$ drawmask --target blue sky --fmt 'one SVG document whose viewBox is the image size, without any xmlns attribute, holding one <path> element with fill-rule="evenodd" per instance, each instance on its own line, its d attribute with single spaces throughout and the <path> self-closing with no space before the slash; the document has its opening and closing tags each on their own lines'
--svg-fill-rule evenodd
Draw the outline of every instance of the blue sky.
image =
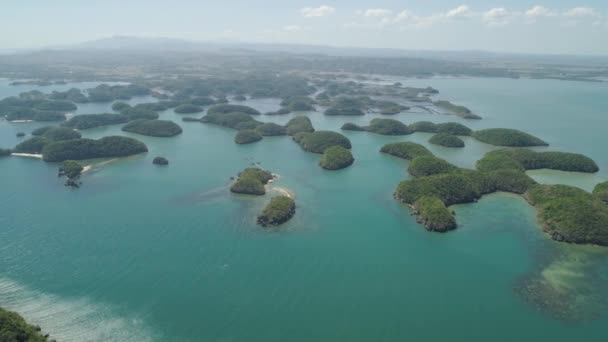
<svg viewBox="0 0 608 342">
<path fill-rule="evenodd" d="M 529 53 L 608 54 L 608 0 L 564 1 L 534 1 L 514 0 L 464 1 L 442 0 L 435 1 L 357 0 L 323 1 L 279 0 L 268 1 L 252 0 L 197 1 L 191 0 L 156 1 L 152 0 L 110 0 L 98 1 L 54 0 L 3 0 L 0 15 L 0 49 L 26 48 L 69 44 L 116 35 L 153 36 L 171 37 L 195 40 L 292 43 L 433 50 L 481 50 Z"/>
</svg>

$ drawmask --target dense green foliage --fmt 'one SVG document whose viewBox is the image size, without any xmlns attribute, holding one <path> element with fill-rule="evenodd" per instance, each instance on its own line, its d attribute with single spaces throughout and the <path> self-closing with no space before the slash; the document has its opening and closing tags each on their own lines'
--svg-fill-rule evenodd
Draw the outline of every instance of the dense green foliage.
<svg viewBox="0 0 608 342">
<path fill-rule="evenodd" d="M 153 164 L 158 165 L 168 165 L 169 163 L 168 159 L 165 158 L 160 156 L 158 156 L 153 159 Z"/>
<path fill-rule="evenodd" d="M 408 171 L 412 176 L 417 177 L 427 176 L 444 173 L 448 173 L 457 170 L 457 167 L 442 159 L 431 155 L 426 155 L 415 158 L 410 162 L 408 167 Z"/>
<path fill-rule="evenodd" d="M 43 94 L 37 91 L 32 91 L 20 94 L 19 97 L 14 96 L 5 98 L 0 101 L 0 113 L 5 116 L 7 120 L 12 121 L 21 120 L 44 121 L 61 121 L 65 120 L 65 113 L 67 110 L 53 108 L 73 108 L 68 110 L 72 110 L 76 107 L 72 102 L 59 100 L 47 100 Z"/>
<path fill-rule="evenodd" d="M 600 183 L 596 185 L 593 191 L 593 194 L 605 202 L 608 203 L 608 181 L 606 182 Z"/>
<path fill-rule="evenodd" d="M 253 129 L 246 129 L 238 131 L 234 138 L 235 143 L 240 144 L 246 144 L 253 143 L 259 141 L 263 139 L 263 136 L 257 131 Z"/>
<path fill-rule="evenodd" d="M 548 144 L 542 140 L 532 135 L 515 129 L 494 128 L 492 129 L 486 129 L 474 132 L 473 137 L 482 142 L 497 146 L 518 147 L 547 146 Z"/>
<path fill-rule="evenodd" d="M 265 189 L 264 185 L 268 183 L 273 177 L 271 172 L 258 168 L 247 168 L 240 173 L 235 183 L 230 188 L 231 192 L 245 194 L 257 195 L 261 195 L 265 194 Z"/>
<path fill-rule="evenodd" d="M 63 92 L 53 91 L 49 96 L 50 99 L 71 101 L 77 103 L 84 103 L 88 102 L 88 98 L 84 95 L 80 89 L 72 88 Z"/>
<path fill-rule="evenodd" d="M 421 121 L 410 124 L 409 127 L 413 132 L 417 132 L 436 133 L 437 131 L 437 124 L 427 121 Z"/>
<path fill-rule="evenodd" d="M 264 209 L 257 219 L 257 223 L 265 227 L 270 225 L 273 226 L 279 225 L 286 222 L 294 216 L 296 207 L 294 200 L 287 196 L 276 196 L 272 198 L 270 202 Z"/>
<path fill-rule="evenodd" d="M 51 127 L 45 130 L 41 137 L 48 139 L 51 141 L 55 141 L 75 139 L 81 138 L 81 134 L 78 132 L 72 129 L 64 127 Z"/>
<path fill-rule="evenodd" d="M 211 105 L 215 104 L 215 100 L 207 96 L 200 96 L 202 97 L 197 97 L 191 100 L 191 104 L 199 106 L 204 106 Z"/>
<path fill-rule="evenodd" d="M 224 114 L 229 113 L 233 113 L 237 112 L 252 115 L 260 115 L 260 112 L 255 109 L 251 107 L 242 105 L 226 104 L 219 104 L 221 105 L 216 105 L 208 109 L 207 114 L 213 114 L 222 113 Z"/>
<path fill-rule="evenodd" d="M 244 129 L 254 129 L 263 124 L 263 123 L 258 121 L 254 119 L 248 114 L 240 112 L 233 112 L 225 113 L 218 112 L 214 113 L 208 113 L 200 119 L 201 122 L 206 123 L 210 123 L 222 126 L 239 130 Z"/>
<path fill-rule="evenodd" d="M 47 131 L 51 129 L 56 126 L 42 126 L 44 127 L 40 127 L 32 131 L 31 134 L 33 136 L 40 136 L 47 132 Z"/>
<path fill-rule="evenodd" d="M 170 137 L 178 135 L 182 133 L 182 128 L 178 125 L 172 121 L 166 120 L 134 120 L 122 127 L 122 131 L 134 133 L 148 136 L 159 137 Z"/>
<path fill-rule="evenodd" d="M 118 85 L 110 86 L 106 84 L 102 84 L 94 88 L 87 90 L 88 96 L 88 100 L 91 102 L 110 102 L 116 100 L 126 100 L 130 99 L 134 96 L 141 96 L 148 95 L 151 93 L 149 89 L 143 86 L 134 84 L 124 85 Z"/>
<path fill-rule="evenodd" d="M 116 114 L 102 113 L 104 114 L 92 114 L 78 115 L 71 118 L 63 124 L 63 126 L 80 130 L 90 129 L 103 126 L 119 124 L 123 124 L 128 122 L 132 119 L 128 115 Z"/>
<path fill-rule="evenodd" d="M 429 143 L 452 148 L 461 148 L 465 146 L 464 141 L 460 138 L 456 136 L 448 134 L 443 133 L 439 133 L 434 135 L 429 139 Z"/>
<path fill-rule="evenodd" d="M 327 109 L 324 111 L 325 115 L 336 116 L 342 115 L 345 116 L 357 116 L 366 114 L 360 109 L 356 108 L 347 108 L 331 107 Z"/>
<path fill-rule="evenodd" d="M 413 205 L 417 215 L 417 221 L 425 226 L 426 229 L 430 231 L 441 232 L 446 232 L 454 229 L 457 227 L 455 219 L 451 212 L 439 198 L 432 196 L 423 196 L 416 201 L 414 205 Z"/>
<path fill-rule="evenodd" d="M 477 170 L 486 171 L 504 169 L 530 170 L 537 169 L 550 169 L 563 171 L 593 173 L 597 172 L 599 168 L 593 160 L 585 156 L 580 154 L 560 152 L 538 152 L 521 148 L 515 148 L 513 149 L 502 149 L 489 152 L 480 160 L 477 163 Z"/>
<path fill-rule="evenodd" d="M 409 107 L 401 105 L 395 102 L 391 101 L 380 101 L 376 100 L 378 101 L 374 101 L 373 105 L 378 108 L 380 114 L 385 115 L 394 115 L 400 113 L 405 110 L 409 110 Z"/>
<path fill-rule="evenodd" d="M 539 219 L 543 223 L 544 229 L 554 240 L 567 242 L 585 244 L 594 244 L 608 246 L 608 206 L 597 197 L 577 188 L 564 185 L 538 185 L 531 188 L 527 195 L 528 201 L 537 208 Z"/>
<path fill-rule="evenodd" d="M 360 126 L 353 123 L 345 123 L 341 128 L 342 130 L 357 131 L 363 131 L 367 130 L 365 128 Z"/>
<path fill-rule="evenodd" d="M 365 114 L 363 110 L 365 107 L 364 100 L 360 98 L 341 96 L 334 99 L 332 103 L 330 108 L 325 111 L 325 115 L 332 115 L 330 116 L 343 115 L 349 116 L 356 115 L 363 115 Z"/>
<path fill-rule="evenodd" d="M 5 342 L 44 342 L 48 339 L 41 333 L 39 328 L 29 324 L 25 320 L 25 319 L 15 312 L 8 311 L 0 308 L 0 341 Z"/>
<path fill-rule="evenodd" d="M 315 109 L 314 105 L 316 102 L 312 98 L 305 96 L 292 96 L 294 97 L 289 97 L 285 99 L 281 102 L 281 106 L 287 108 L 290 112 L 301 111 L 314 111 Z"/>
<path fill-rule="evenodd" d="M 286 127 L 286 133 L 291 136 L 293 136 L 298 133 L 303 132 L 314 132 L 315 130 L 310 119 L 304 116 L 297 116 L 288 121 L 285 127 Z"/>
<path fill-rule="evenodd" d="M 365 129 L 368 131 L 379 134 L 384 135 L 405 135 L 413 133 L 408 126 L 399 121 L 391 119 L 381 119 L 378 118 L 371 120 L 370 125 Z"/>
<path fill-rule="evenodd" d="M 263 136 L 277 136 L 286 135 L 287 133 L 286 127 L 273 123 L 268 122 L 270 123 L 265 123 L 257 127 L 256 130 Z"/>
<path fill-rule="evenodd" d="M 184 114 L 189 114 L 198 113 L 203 111 L 203 107 L 193 104 L 184 104 L 180 105 L 174 109 L 175 113 Z"/>
<path fill-rule="evenodd" d="M 392 143 L 384 145 L 379 152 L 385 153 L 401 158 L 409 160 L 419 157 L 426 156 L 432 156 L 432 153 L 425 147 L 419 144 L 411 142 L 401 142 L 397 143 Z"/>
<path fill-rule="evenodd" d="M 451 112 L 463 118 L 470 119 L 481 119 L 481 117 L 477 115 L 472 113 L 467 107 L 456 105 L 448 101 L 440 100 L 433 103 L 437 106 L 437 107 L 442 108 Z"/>
<path fill-rule="evenodd" d="M 68 178 L 70 179 L 74 179 L 78 178 L 81 174 L 84 168 L 76 161 L 72 160 L 65 160 L 60 168 L 60 175 L 64 175 Z"/>
<path fill-rule="evenodd" d="M 120 112 L 128 108 L 132 108 L 130 107 L 132 106 L 127 103 L 122 101 L 117 101 L 112 104 L 112 110 L 119 112 Z"/>
<path fill-rule="evenodd" d="M 124 157 L 141 153 L 148 151 L 146 145 L 139 141 L 131 138 L 118 136 L 109 136 L 97 140 L 87 139 L 78 139 L 53 142 L 46 144 L 42 150 L 43 159 L 48 162 L 61 162 L 67 160 L 79 160 L 99 158 Z"/>
<path fill-rule="evenodd" d="M 347 149 L 341 146 L 332 146 L 324 150 L 321 160 L 319 164 L 322 168 L 330 170 L 336 170 L 345 168 L 353 164 L 354 160 L 352 153 Z"/>
<path fill-rule="evenodd" d="M 442 133 L 459 136 L 469 136 L 474 132 L 469 128 L 462 124 L 454 122 L 449 122 L 443 123 L 436 124 L 437 129 L 437 133 Z"/>
<path fill-rule="evenodd" d="M 20 143 L 15 146 L 12 152 L 20 153 L 40 154 L 45 145 L 49 143 L 49 140 L 40 136 L 35 136 Z"/>
<path fill-rule="evenodd" d="M 301 132 L 296 134 L 293 138 L 305 151 L 316 153 L 323 153 L 328 148 L 332 146 L 341 146 L 347 149 L 351 149 L 351 143 L 349 139 L 342 135 L 342 134 L 330 131 L 316 131 L 314 132 Z"/>
</svg>

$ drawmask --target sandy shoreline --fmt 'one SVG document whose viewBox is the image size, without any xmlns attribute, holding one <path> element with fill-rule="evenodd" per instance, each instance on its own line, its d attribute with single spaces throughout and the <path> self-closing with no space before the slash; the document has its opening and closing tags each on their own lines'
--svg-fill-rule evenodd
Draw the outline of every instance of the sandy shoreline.
<svg viewBox="0 0 608 342">
<path fill-rule="evenodd" d="M 30 123 L 34 121 L 32 120 L 13 120 L 9 122 L 13 123 Z"/>
<path fill-rule="evenodd" d="M 270 189 L 268 190 L 280 193 L 282 195 L 290 198 L 293 199 L 295 198 L 295 195 L 289 190 L 285 188 L 281 187 L 270 187 Z"/>
<path fill-rule="evenodd" d="M 24 153 L 11 153 L 11 156 L 22 157 L 34 158 L 41 159 L 43 158 L 42 154 L 38 154 Z"/>
</svg>

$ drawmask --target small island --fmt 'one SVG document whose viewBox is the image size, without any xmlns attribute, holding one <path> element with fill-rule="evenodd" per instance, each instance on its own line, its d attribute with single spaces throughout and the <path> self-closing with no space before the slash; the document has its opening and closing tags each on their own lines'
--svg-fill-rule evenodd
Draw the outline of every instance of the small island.
<svg viewBox="0 0 608 342">
<path fill-rule="evenodd" d="M 0 148 L 0 157 L 10 156 L 12 152 L 10 149 L 6 149 Z"/>
<path fill-rule="evenodd" d="M 437 232 L 446 232 L 455 229 L 457 226 L 456 221 L 453 215 L 443 202 L 439 198 L 432 196 L 424 196 L 417 200 L 413 206 L 414 212 L 418 223 L 422 224 L 427 230 Z"/>
<path fill-rule="evenodd" d="M 341 146 L 346 149 L 352 148 L 350 140 L 341 134 L 330 131 L 316 131 L 314 132 L 301 132 L 296 134 L 292 139 L 296 142 L 306 151 L 316 153 L 323 153 L 328 148 L 332 146 Z"/>
<path fill-rule="evenodd" d="M 315 130 L 310 119 L 304 116 L 297 116 L 288 121 L 285 127 L 286 127 L 286 133 L 291 136 L 295 135 L 302 132 L 314 132 Z"/>
<path fill-rule="evenodd" d="M 155 165 L 159 165 L 164 166 L 169 164 L 169 160 L 164 157 L 158 156 L 154 158 L 152 162 Z"/>
<path fill-rule="evenodd" d="M 225 104 L 220 104 L 211 107 L 208 109 L 207 114 L 215 114 L 238 113 L 242 113 L 252 115 L 260 115 L 261 113 L 257 110 L 251 107 L 243 105 Z"/>
<path fill-rule="evenodd" d="M 191 100 L 191 104 L 199 106 L 203 106 L 212 105 L 216 103 L 216 101 L 209 97 L 204 96 L 202 97 L 197 97 Z"/>
<path fill-rule="evenodd" d="M 43 160 L 49 162 L 62 162 L 66 160 L 80 160 L 100 158 L 124 157 L 138 154 L 148 152 L 146 145 L 135 139 L 119 136 L 110 136 L 96 140 L 84 138 L 52 142 L 45 145 L 42 150 Z"/>
<path fill-rule="evenodd" d="M 294 96 L 283 99 L 280 105 L 285 108 L 291 112 L 308 111 L 314 111 L 316 110 L 314 106 L 316 103 L 316 101 L 309 97 L 305 96 Z"/>
<path fill-rule="evenodd" d="M 229 190 L 234 193 L 254 195 L 264 195 L 266 192 L 265 185 L 274 178 L 271 172 L 260 168 L 247 168 L 238 174 L 237 180 L 233 184 Z"/>
<path fill-rule="evenodd" d="M 263 124 L 263 123 L 253 119 L 251 115 L 241 112 L 231 112 L 227 113 L 217 112 L 213 113 L 209 112 L 198 121 L 205 123 L 209 123 L 214 124 L 225 127 L 239 130 L 244 129 L 254 129 Z"/>
<path fill-rule="evenodd" d="M 76 188 L 80 188 L 80 184 L 78 181 L 84 169 L 79 163 L 73 160 L 65 160 L 59 170 L 59 177 L 65 176 L 67 179 L 65 186 Z"/>
<path fill-rule="evenodd" d="M 238 131 L 236 135 L 235 134 L 234 142 L 237 144 L 248 144 L 253 143 L 259 141 L 263 139 L 263 136 L 257 131 L 253 129 L 244 129 L 239 131 Z"/>
<path fill-rule="evenodd" d="M 408 169 L 408 173 L 415 177 L 420 177 L 452 172 L 457 170 L 458 168 L 446 161 L 433 155 L 426 155 L 422 156 L 416 157 L 409 163 Z"/>
<path fill-rule="evenodd" d="M 105 126 L 113 125 L 122 124 L 129 122 L 132 118 L 127 115 L 117 114 L 104 113 L 102 114 L 90 114 L 78 115 L 71 118 L 62 125 L 65 127 L 72 128 L 74 129 L 83 130 Z"/>
<path fill-rule="evenodd" d="M 510 147 L 525 147 L 544 146 L 548 146 L 548 143 L 532 135 L 518 130 L 501 128 L 494 128 L 490 129 L 485 129 L 474 132 L 473 137 L 482 142 L 492 145 Z"/>
<path fill-rule="evenodd" d="M 17 138 L 22 138 L 26 136 L 27 135 L 23 132 L 18 132 L 16 135 Z"/>
<path fill-rule="evenodd" d="M 439 133 L 434 135 L 429 139 L 429 143 L 445 147 L 452 148 L 463 148 L 465 145 L 464 141 L 460 138 L 456 136 L 444 133 Z"/>
<path fill-rule="evenodd" d="M 327 109 L 324 113 L 325 115 L 334 116 L 358 116 L 366 114 L 363 112 L 364 105 L 360 99 L 351 97 L 340 96 L 340 97 L 335 98 L 331 104 L 331 107 Z"/>
<path fill-rule="evenodd" d="M 282 108 L 276 111 L 266 112 L 265 115 L 283 115 L 291 113 L 292 112 L 288 109 L 286 108 Z"/>
<path fill-rule="evenodd" d="M 427 148 L 422 145 L 416 143 L 410 142 L 400 142 L 398 143 L 392 143 L 384 145 L 381 149 L 380 152 L 388 154 L 402 159 L 411 160 L 418 157 L 433 155 Z"/>
<path fill-rule="evenodd" d="M 199 113 L 203 111 L 203 107 L 193 104 L 184 104 L 180 105 L 174 109 L 174 112 L 180 114 L 190 114 Z"/>
<path fill-rule="evenodd" d="M 135 120 L 130 122 L 122 127 L 122 131 L 155 137 L 172 137 L 178 135 L 182 133 L 182 128 L 178 125 L 172 121 L 166 120 L 145 120 Z"/>
<path fill-rule="evenodd" d="M 264 209 L 257 219 L 257 223 L 264 227 L 271 226 L 276 226 L 284 223 L 291 219 L 294 216 L 296 207 L 293 199 L 287 196 L 274 196 L 270 202 Z"/>
<path fill-rule="evenodd" d="M 345 123 L 341 128 L 341 130 L 352 131 L 366 131 L 366 128 L 353 123 Z"/>
<path fill-rule="evenodd" d="M 367 131 L 383 135 L 407 135 L 413 133 L 408 126 L 397 120 L 389 119 L 373 119 L 368 127 L 365 127 Z"/>
<path fill-rule="evenodd" d="M 285 126 L 282 126 L 275 123 L 272 123 L 268 122 L 270 123 L 265 123 L 261 125 L 256 128 L 257 132 L 263 136 L 282 136 L 287 134 L 287 130 Z"/>
<path fill-rule="evenodd" d="M 571 172 L 594 173 L 599 171 L 598 165 L 591 159 L 581 154 L 549 151 L 547 152 L 538 152 L 522 148 L 515 148 L 513 149 L 502 149 L 489 152 L 481 159 L 476 164 L 477 169 L 484 171 L 489 171 L 501 169 L 514 169 L 522 171 L 540 169 L 548 169 Z"/>
<path fill-rule="evenodd" d="M 467 119 L 481 119 L 481 117 L 471 112 L 471 110 L 464 106 L 454 104 L 448 101 L 443 100 L 439 100 L 434 102 L 433 104 L 438 107 L 447 110 L 452 113 L 460 117 Z"/>
<path fill-rule="evenodd" d="M 345 168 L 353 164 L 354 160 L 352 153 L 347 149 L 341 146 L 331 146 L 325 150 L 320 161 L 319 165 L 323 168 L 329 170 L 337 170 Z"/>
<path fill-rule="evenodd" d="M 35 130 L 32 133 L 32 137 L 18 144 L 12 151 L 16 153 L 40 154 L 45 146 L 53 142 L 77 139 L 81 138 L 81 134 L 78 132 L 68 128 L 56 126 L 46 126 Z"/>
</svg>

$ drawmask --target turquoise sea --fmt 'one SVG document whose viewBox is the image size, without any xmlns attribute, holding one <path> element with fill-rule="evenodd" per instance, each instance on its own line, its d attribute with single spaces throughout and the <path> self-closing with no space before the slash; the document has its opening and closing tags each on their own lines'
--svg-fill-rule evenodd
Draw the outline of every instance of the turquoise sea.
<svg viewBox="0 0 608 342">
<path fill-rule="evenodd" d="M 77 190 L 67 189 L 57 175 L 57 166 L 29 158 L 0 158 L 0 306 L 17 311 L 60 341 L 550 341 L 605 341 L 608 337 L 608 248 L 564 245 L 550 240 L 539 229 L 533 208 L 517 195 L 490 194 L 477 203 L 455 206 L 459 228 L 447 234 L 429 233 L 391 196 L 398 182 L 407 178 L 407 162 L 378 153 L 386 142 L 413 141 L 425 144 L 436 154 L 462 167 L 473 167 L 476 160 L 493 147 L 466 138 L 466 149 L 455 151 L 427 144 L 428 134 L 388 137 L 362 132 L 344 132 L 352 140 L 355 165 L 339 172 L 326 171 L 317 166 L 320 156 L 302 151 L 289 137 L 271 137 L 250 145 L 235 145 L 233 130 L 197 123 L 181 123 L 181 117 L 170 110 L 160 115 L 181 125 L 185 132 L 176 138 L 152 138 L 121 132 L 120 125 L 84 131 L 86 138 L 118 134 L 136 137 L 149 145 L 150 153 L 98 165 L 83 177 L 83 186 Z M 597 183 L 608 179 L 608 84 L 536 80 L 459 78 L 395 79 L 407 86 L 433 86 L 441 92 L 438 98 L 464 104 L 485 118 L 479 121 L 464 121 L 452 116 L 405 112 L 394 117 L 408 123 L 421 120 L 463 122 L 473 128 L 503 127 L 523 129 L 551 143 L 548 149 L 585 153 L 596 160 L 602 170 L 596 175 L 535 171 L 530 174 L 540 182 L 573 184 L 589 191 Z M 278 231 L 266 231 L 255 224 L 255 217 L 274 192 L 258 199 L 229 194 L 230 178 L 255 161 L 281 176 L 275 185 L 295 192 L 298 213 Z M 357 118 L 323 116 L 319 111 L 307 114 L 317 129 L 337 130 L 346 121 L 366 124 L 374 115 Z M 11 147 L 18 143 L 17 132 L 29 132 L 43 123 L 18 124 L 0 121 L 0 147 Z M 0 98 L 35 88 L 45 92 L 72 87 L 91 88 L 95 83 L 45 87 L 13 86 L 0 79 Z M 110 112 L 111 104 L 81 104 L 76 114 Z M 279 109 L 279 100 L 248 100 L 246 104 L 263 111 Z M 155 167 L 150 161 L 160 154 L 172 163 L 167 167 Z M 259 117 L 263 121 L 287 122 L 293 115 Z M 152 101 L 148 98 L 135 98 L 131 103 Z"/>
</svg>

